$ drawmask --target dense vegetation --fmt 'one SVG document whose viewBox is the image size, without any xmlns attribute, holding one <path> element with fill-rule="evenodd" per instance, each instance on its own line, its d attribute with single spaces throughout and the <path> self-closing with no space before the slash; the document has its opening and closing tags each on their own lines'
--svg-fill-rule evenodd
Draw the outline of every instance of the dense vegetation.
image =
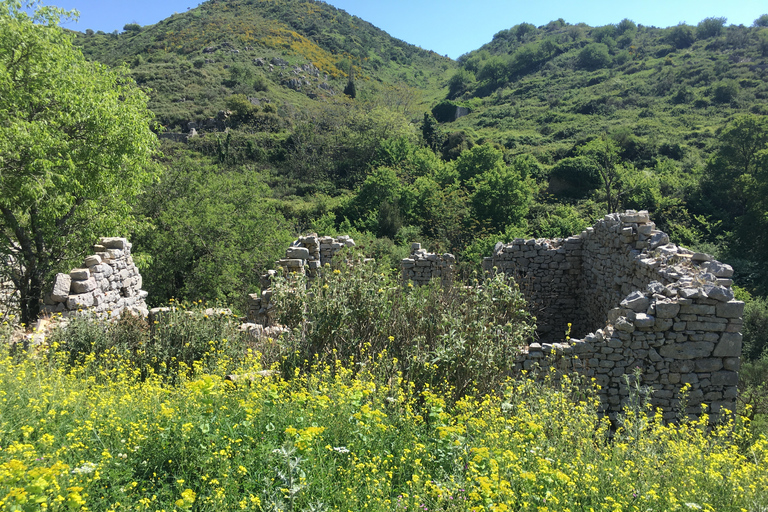
<svg viewBox="0 0 768 512">
<path fill-rule="evenodd" d="M 213 0 L 148 27 L 127 23 L 122 33 L 63 33 L 53 26 L 61 11 L 40 9 L 36 28 L 19 14 L 20 1 L 0 0 L 0 102 L 8 115 L 23 111 L 1 133 L 3 261 L 20 261 L 13 237 L 29 245 L 32 265 L 50 256 L 37 281 L 78 264 L 97 234 L 130 236 L 152 305 L 181 303 L 168 324 L 150 326 L 129 317 L 109 328 L 79 318 L 37 350 L 7 352 L 0 366 L 0 483 L 0 500 L 8 509 L 133 509 L 222 510 L 322 509 L 569 510 L 748 510 L 766 507 L 765 423 L 768 370 L 768 120 L 768 20 L 764 15 L 751 27 L 729 26 L 719 17 L 667 28 L 641 27 L 629 20 L 597 28 L 554 21 L 545 26 L 516 25 L 456 62 L 390 37 L 370 24 L 312 0 Z M 608 211 L 642 208 L 674 239 L 734 265 L 737 296 L 746 301 L 740 414 L 709 432 L 703 422 L 664 427 L 642 405 L 643 388 L 633 389 L 637 400 L 613 435 L 597 413 L 589 383 L 565 381 L 559 390 L 524 382 L 502 383 L 508 363 L 532 330 L 516 287 L 500 278 L 481 287 L 401 289 L 390 271 L 414 241 L 458 255 L 466 278 L 496 241 L 520 236 L 563 237 L 578 232 Z M 247 293 L 258 291 L 258 274 L 271 267 L 293 237 L 307 231 L 350 234 L 379 267 L 338 268 L 298 295 L 292 282 L 277 282 L 275 296 L 290 333 L 255 345 L 234 330 Z M 15 73 L 19 34 L 33 42 L 26 73 Z M 237 313 L 212 319 L 202 302 L 226 302 Z M 0 341 L 5 347 L 15 319 L 4 316 Z M 232 372 L 246 379 L 234 387 L 223 379 Z M 164 139 L 156 153 L 150 126 Z M 39 285 L 24 300 L 39 299 Z"/>
<path fill-rule="evenodd" d="M 199 304 L 169 303 L 175 308 L 154 325 L 128 315 L 110 326 L 82 317 L 50 335 L 49 342 L 27 351 L 9 345 L 13 329 L 0 325 L 0 507 L 9 510 L 185 510 L 208 511 L 235 510 L 486 510 L 681 510 L 740 511 L 768 506 L 768 443 L 763 433 L 742 416 L 730 416 L 712 429 L 705 418 L 668 426 L 644 405 L 648 390 L 627 380 L 632 400 L 615 428 L 600 414 L 595 385 L 576 376 L 562 376 L 558 381 L 508 380 L 504 371 L 530 327 L 520 306 L 519 291 L 499 277 L 489 288 L 449 292 L 436 287 L 404 289 L 388 279 L 386 270 L 368 265 L 332 272 L 304 298 L 304 312 L 290 307 L 295 288 L 275 287 L 295 331 L 283 338 L 255 340 L 242 337 L 237 317 Z M 388 310 L 365 307 L 383 301 L 392 302 L 391 318 L 362 319 L 368 311 L 387 317 Z M 302 361 L 307 344 L 315 354 Z"/>
</svg>

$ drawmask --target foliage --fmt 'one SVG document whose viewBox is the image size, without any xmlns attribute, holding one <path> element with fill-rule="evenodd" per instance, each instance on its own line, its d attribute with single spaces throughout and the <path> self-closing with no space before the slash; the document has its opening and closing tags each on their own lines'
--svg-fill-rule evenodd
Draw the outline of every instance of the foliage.
<svg viewBox="0 0 768 512">
<path fill-rule="evenodd" d="M 716 37 L 720 35 L 727 20 L 723 17 L 708 17 L 703 20 L 697 25 L 696 34 L 697 39 L 703 39 Z"/>
<path fill-rule="evenodd" d="M 135 251 L 150 256 L 139 264 L 151 302 L 162 303 L 173 297 L 189 300 L 224 300 L 241 308 L 247 294 L 258 288 L 258 276 L 271 267 L 292 239 L 284 219 L 267 200 L 268 189 L 258 174 L 245 166 L 217 173 L 209 160 L 195 160 L 181 156 L 168 169 L 161 180 L 148 189 L 136 207 L 137 213 L 148 219 L 149 227 L 135 237 Z"/>
<path fill-rule="evenodd" d="M 308 283 L 294 275 L 275 283 L 272 299 L 279 322 L 293 328 L 292 333 L 283 341 L 285 358 L 281 362 L 284 376 L 292 374 L 295 367 L 304 367 L 306 361 L 319 360 L 326 363 L 351 360 L 361 365 L 385 353 L 396 361 L 394 369 L 420 389 L 449 385 L 457 396 L 462 396 L 476 386 L 481 394 L 494 389 L 512 365 L 519 348 L 532 335 L 533 327 L 524 308 L 524 300 L 516 285 L 502 274 L 464 286 L 442 287 L 437 283 L 422 287 L 403 287 L 390 271 L 353 261 L 339 261 L 337 268 L 324 267 L 321 277 Z"/>
<path fill-rule="evenodd" d="M 507 226 L 519 226 L 523 224 L 532 200 L 532 185 L 530 180 L 526 180 L 517 172 L 510 168 L 500 170 L 494 169 L 485 172 L 473 179 L 474 191 L 471 198 L 474 216 L 481 225 L 492 231 L 501 231 Z"/>
<path fill-rule="evenodd" d="M 582 49 L 578 56 L 578 65 L 583 68 L 589 70 L 594 70 L 606 67 L 610 64 L 611 60 L 607 45 L 600 43 L 591 43 Z"/>
<path fill-rule="evenodd" d="M 601 418 L 593 386 L 565 376 L 559 383 L 537 383 L 532 379 L 507 382 L 498 394 L 466 397 L 456 403 L 446 394 L 430 389 L 418 390 L 400 376 L 384 381 L 378 369 L 392 363 L 384 354 L 373 365 L 352 370 L 346 362 L 316 365 L 287 379 L 265 372 L 253 355 L 231 370 L 226 357 L 219 355 L 212 371 L 194 370 L 170 386 L 152 374 L 140 380 L 129 358 L 95 356 L 89 366 L 68 367 L 53 349 L 9 358 L 5 344 L 0 366 L 0 391 L 6 399 L 0 405 L 0 502 L 8 510 L 112 510 L 118 507 L 136 510 L 309 510 L 527 510 L 546 506 L 548 510 L 679 510 L 696 509 L 730 512 L 768 506 L 768 456 L 765 436 L 752 435 L 742 418 L 731 418 L 711 428 L 701 421 L 666 426 L 649 411 L 626 411 L 623 428 L 612 433 L 605 417 Z M 234 383 L 224 379 L 229 370 L 239 377 Z"/>
<path fill-rule="evenodd" d="M 147 96 L 126 77 L 126 70 L 109 70 L 105 66 L 87 61 L 72 45 L 72 37 L 56 26 L 65 12 L 55 8 L 39 7 L 30 15 L 23 8 L 35 5 L 8 0 L 0 2 L 0 106 L 4 119 L 0 132 L 0 249 L 0 256 L 19 258 L 21 272 L 12 280 L 20 293 L 22 321 L 28 324 L 37 317 L 45 283 L 59 270 L 68 265 L 100 236 L 122 233 L 131 228 L 129 206 L 132 199 L 155 174 L 151 160 L 157 139 L 150 130 L 152 115 L 147 109 Z"/>
<path fill-rule="evenodd" d="M 743 349 L 742 354 L 746 362 L 758 360 L 762 356 L 768 353 L 768 299 L 759 297 L 753 299 L 751 298 L 745 302 L 745 307 L 743 317 L 744 322 L 743 331 Z"/>
</svg>

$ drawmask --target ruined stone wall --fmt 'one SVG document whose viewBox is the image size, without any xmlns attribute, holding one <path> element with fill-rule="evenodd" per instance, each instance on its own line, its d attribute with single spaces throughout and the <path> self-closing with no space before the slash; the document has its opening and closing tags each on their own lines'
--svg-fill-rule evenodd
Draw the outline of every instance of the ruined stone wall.
<svg viewBox="0 0 768 512">
<path fill-rule="evenodd" d="M 124 238 L 101 238 L 94 248 L 95 254 L 85 258 L 83 266 L 72 270 L 68 274 L 60 273 L 55 277 L 52 292 L 45 297 L 44 314 L 60 314 L 66 316 L 80 312 L 91 312 L 102 318 L 117 318 L 125 310 L 145 316 L 148 312 L 145 300 L 148 294 L 142 289 L 142 278 L 133 261 L 131 254 L 132 245 Z"/>
<path fill-rule="evenodd" d="M 346 235 L 335 237 L 325 236 L 321 237 L 315 233 L 300 237 L 287 248 L 285 258 L 278 260 L 275 265 L 284 272 L 294 272 L 307 275 L 310 279 L 317 276 L 322 267 L 331 262 L 336 254 L 346 247 L 355 247 L 355 243 L 352 238 Z M 266 274 L 261 276 L 260 281 L 261 292 L 248 295 L 248 309 L 247 318 L 249 322 L 266 326 L 271 325 L 273 320 L 270 304 L 272 292 L 271 287 L 271 280 L 277 274 L 277 270 L 271 270 Z"/>
<path fill-rule="evenodd" d="M 552 364 L 565 371 L 576 371 L 595 378 L 602 387 L 603 404 L 609 414 L 614 415 L 621 410 L 630 394 L 622 376 L 639 372 L 642 383 L 653 387 L 652 405 L 663 409 L 665 418 L 672 419 L 678 413 L 680 389 L 687 383 L 691 388 L 685 413 L 698 414 L 705 403 L 714 414 L 724 407 L 734 411 L 740 361 L 743 302 L 733 300 L 731 281 L 732 269 L 706 255 L 670 244 L 667 235 L 656 229 L 646 212 L 629 212 L 609 215 L 579 235 L 565 240 L 515 241 L 497 246 L 492 257 L 484 260 L 484 267 L 504 271 L 518 279 L 522 290 L 539 311 L 540 341 L 531 344 L 518 360 L 517 369 L 531 369 L 538 361 L 545 367 Z M 567 338 L 568 323 L 572 323 L 571 338 Z"/>
<path fill-rule="evenodd" d="M 581 273 L 581 240 L 578 236 L 566 239 L 544 240 L 532 240 L 516 239 L 510 244 L 497 243 L 492 257 L 483 259 L 483 269 L 489 272 L 500 271 L 514 277 L 525 294 L 531 313 L 537 318 L 538 338 L 549 341 L 563 340 L 569 323 L 579 322 L 582 315 L 579 310 L 579 280 Z"/>
<path fill-rule="evenodd" d="M 455 258 L 451 253 L 440 254 L 427 253 L 426 249 L 422 249 L 420 243 L 412 243 L 411 248 L 410 257 L 401 260 L 402 278 L 404 282 L 412 282 L 417 285 L 424 285 L 429 283 L 433 279 L 440 279 L 442 285 L 447 286 L 453 283 Z"/>
</svg>

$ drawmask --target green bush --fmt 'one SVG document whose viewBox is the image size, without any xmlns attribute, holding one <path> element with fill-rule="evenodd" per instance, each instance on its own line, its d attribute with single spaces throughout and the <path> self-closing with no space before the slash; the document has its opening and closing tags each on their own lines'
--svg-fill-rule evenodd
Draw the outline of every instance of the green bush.
<svg viewBox="0 0 768 512">
<path fill-rule="evenodd" d="M 750 300 L 746 300 L 743 318 L 744 322 L 743 331 L 743 356 L 746 361 L 753 361 L 757 360 L 762 356 L 768 353 L 768 299 L 764 298 L 757 298 Z"/>
<path fill-rule="evenodd" d="M 466 286 L 441 287 L 434 279 L 430 286 L 417 287 L 402 284 L 392 272 L 370 263 L 349 265 L 345 262 L 322 269 L 322 276 L 310 282 L 295 274 L 275 281 L 272 300 L 279 322 L 293 329 L 281 341 L 284 355 L 281 361 L 283 373 L 290 376 L 296 368 L 317 361 L 332 363 L 339 360 L 364 364 L 385 356 L 395 359 L 395 370 L 418 386 L 449 386 L 458 397 L 475 387 L 480 394 L 493 390 L 506 378 L 520 347 L 531 337 L 534 328 L 522 295 L 514 282 L 500 274 L 481 282 L 475 281 Z"/>
</svg>

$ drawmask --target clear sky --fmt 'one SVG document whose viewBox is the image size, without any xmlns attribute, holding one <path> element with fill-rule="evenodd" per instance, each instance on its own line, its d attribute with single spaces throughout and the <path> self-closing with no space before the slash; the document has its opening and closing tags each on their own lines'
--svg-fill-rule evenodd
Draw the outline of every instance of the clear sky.
<svg viewBox="0 0 768 512">
<path fill-rule="evenodd" d="M 706 17 L 726 17 L 728 24 L 751 26 L 754 20 L 763 14 L 768 14 L 768 2 L 761 0 L 641 0 L 632 1 L 602 0 L 583 1 L 573 0 L 332 0 L 329 3 L 369 22 L 393 36 L 426 49 L 454 58 L 478 48 L 491 40 L 495 33 L 524 22 L 540 26 L 559 17 L 572 24 L 583 22 L 591 26 L 601 26 L 628 18 L 639 24 L 664 28 L 683 22 L 694 25 Z M 44 0 L 45 4 L 78 10 L 80 14 L 79 22 L 65 24 L 67 28 L 84 31 L 88 28 L 108 32 L 120 30 L 126 23 L 153 24 L 177 12 L 182 12 L 199 5 L 199 0 L 134 0 L 130 2 L 119 0 Z"/>
</svg>

